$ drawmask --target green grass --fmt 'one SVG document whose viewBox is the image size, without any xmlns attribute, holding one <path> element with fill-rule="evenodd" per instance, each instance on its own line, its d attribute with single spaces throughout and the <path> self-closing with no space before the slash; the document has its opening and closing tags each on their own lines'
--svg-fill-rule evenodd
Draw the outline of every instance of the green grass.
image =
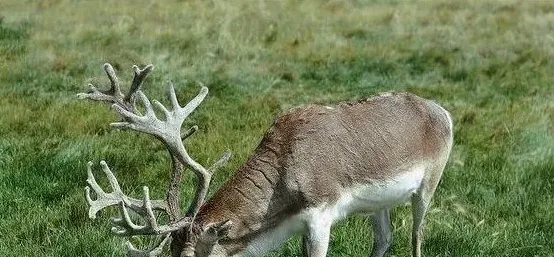
<svg viewBox="0 0 554 257">
<path fill-rule="evenodd" d="M 89 220 L 83 190 L 86 177 L 85 162 L 105 159 L 115 171 L 126 192 L 138 196 L 142 185 L 149 185 L 154 197 L 163 197 L 169 166 L 167 154 L 159 144 L 146 136 L 111 130 L 107 124 L 117 117 L 105 106 L 77 100 L 75 94 L 84 91 L 88 82 L 106 86 L 108 81 L 100 68 L 104 62 L 112 63 L 123 81 L 129 83 L 132 64 L 154 64 L 156 68 L 145 84 L 147 94 L 163 99 L 166 80 L 174 81 L 181 102 L 195 96 L 198 80 L 210 87 L 210 95 L 184 125 L 198 125 L 201 130 L 185 143 L 192 155 L 201 163 L 209 165 L 227 148 L 235 154 L 230 163 L 216 174 L 212 192 L 246 159 L 276 115 L 287 108 L 304 103 L 328 103 L 365 97 L 381 91 L 407 91 L 438 101 L 453 114 L 455 121 L 455 147 L 427 218 L 424 256 L 554 256 L 554 90 L 554 4 L 546 1 L 324 1 L 185 1 L 124 3 L 120 1 L 32 1 L 2 0 L 0 7 L 0 256 L 123 256 L 123 240 L 109 234 L 108 217 L 116 211 L 102 213 L 97 220 Z M 333 231 L 329 256 L 367 256 L 372 240 L 371 230 L 362 218 L 354 217 L 338 224 Z M 408 207 L 399 207 L 393 213 L 395 241 L 389 256 L 409 256 L 411 217 Z M 300 249 L 297 237 L 270 256 L 299 256 Z M 183 193 L 191 195 L 193 177 L 188 174 Z"/>
</svg>

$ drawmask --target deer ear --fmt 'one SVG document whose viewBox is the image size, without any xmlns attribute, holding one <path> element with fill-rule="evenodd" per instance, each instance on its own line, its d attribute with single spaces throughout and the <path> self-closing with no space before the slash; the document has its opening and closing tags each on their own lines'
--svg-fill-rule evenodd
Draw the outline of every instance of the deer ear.
<svg viewBox="0 0 554 257">
<path fill-rule="evenodd" d="M 232 226 L 232 222 L 230 220 L 226 220 L 226 221 L 221 222 L 208 225 L 208 226 L 205 230 L 206 235 L 210 238 L 216 241 L 221 239 L 227 237 Z"/>
</svg>

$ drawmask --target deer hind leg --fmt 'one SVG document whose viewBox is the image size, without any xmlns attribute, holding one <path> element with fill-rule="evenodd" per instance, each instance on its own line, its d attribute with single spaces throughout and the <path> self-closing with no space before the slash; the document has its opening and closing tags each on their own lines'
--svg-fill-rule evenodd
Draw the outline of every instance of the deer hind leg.
<svg viewBox="0 0 554 257">
<path fill-rule="evenodd" d="M 390 220 L 390 209 L 384 209 L 379 211 L 372 214 L 371 216 L 373 232 L 374 232 L 374 243 L 370 257 L 383 257 L 389 248 L 392 242 L 392 228 Z"/>
<path fill-rule="evenodd" d="M 412 195 L 412 213 L 413 217 L 412 240 L 412 257 L 421 257 L 421 248 L 423 237 L 423 229 L 424 217 L 427 211 L 429 205 L 425 199 L 420 194 Z"/>
<path fill-rule="evenodd" d="M 427 175 L 417 193 L 413 195 L 411 199 L 412 205 L 413 224 L 412 233 L 412 257 L 421 257 L 421 248 L 423 240 L 424 218 L 430 206 L 431 199 L 439 182 L 446 163 L 446 159 L 443 164 L 432 167 L 426 171 Z"/>
<path fill-rule="evenodd" d="M 302 238 L 302 245 L 303 247 L 302 252 L 304 257 L 326 257 L 329 243 L 330 233 L 332 221 L 325 217 L 319 217 L 321 218 L 316 218 L 308 225 L 308 229 L 307 233 Z"/>
<path fill-rule="evenodd" d="M 309 257 L 310 246 L 309 243 L 309 236 L 310 235 L 306 234 L 302 236 L 302 256 L 305 257 Z"/>
</svg>

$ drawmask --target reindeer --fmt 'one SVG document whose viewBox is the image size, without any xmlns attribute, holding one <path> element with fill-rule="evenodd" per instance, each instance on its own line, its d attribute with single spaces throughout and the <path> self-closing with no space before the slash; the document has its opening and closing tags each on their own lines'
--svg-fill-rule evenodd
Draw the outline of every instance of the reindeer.
<svg viewBox="0 0 554 257">
<path fill-rule="evenodd" d="M 153 135 L 167 147 L 172 161 L 172 174 L 165 200 L 150 200 L 148 187 L 144 186 L 142 199 L 134 199 L 123 193 L 113 173 L 104 161 L 99 162 L 114 192 L 107 193 L 98 185 L 92 171 L 92 162 L 88 162 L 86 195 L 90 218 L 95 218 L 98 211 L 110 206 L 119 206 L 120 216 L 112 219 L 112 232 L 119 236 L 157 235 L 156 244 L 150 249 L 140 250 L 127 241 L 127 256 L 159 256 L 163 251 L 163 247 L 171 240 L 171 255 L 175 257 L 195 257 L 260 256 L 281 244 L 295 234 L 302 234 L 303 256 L 326 257 L 332 223 L 353 214 L 368 214 L 371 218 L 375 235 L 371 257 L 383 257 L 392 242 L 390 209 L 411 200 L 413 220 L 412 241 L 412 256 L 420 257 L 425 216 L 448 159 L 453 142 L 452 121 L 449 113 L 436 103 L 407 93 L 387 93 L 363 100 L 341 103 L 335 106 L 308 105 L 292 109 L 277 117 L 251 156 L 209 200 L 205 201 L 213 172 L 227 161 L 231 154 L 226 153 L 209 169 L 192 159 L 182 142 L 197 131 L 196 125 L 181 135 L 182 122 L 195 110 L 208 94 L 208 89 L 202 86 L 198 95 L 183 107 L 179 106 L 173 85 L 169 85 L 170 110 L 157 101 L 151 102 L 140 89 L 143 82 L 154 66 L 149 65 L 142 69 L 133 66 L 134 76 L 128 94 L 122 95 L 118 79 L 111 65 L 105 63 L 104 68 L 111 83 L 110 90 L 102 91 L 92 87 L 87 93 L 77 94 L 81 98 L 109 102 L 123 120 L 111 123 L 112 127 L 131 130 Z M 184 215 L 180 212 L 180 182 L 185 168 L 191 169 L 197 176 L 197 189 L 189 208 Z M 167 225 L 159 225 L 157 219 L 159 213 L 166 214 L 169 220 Z M 144 220 L 139 224 L 131 219 L 129 211 L 139 215 Z M 163 119 L 157 118 L 153 105 L 163 114 Z M 137 99 L 143 104 L 142 113 L 137 107 Z M 91 198 L 91 188 L 96 196 Z"/>
</svg>

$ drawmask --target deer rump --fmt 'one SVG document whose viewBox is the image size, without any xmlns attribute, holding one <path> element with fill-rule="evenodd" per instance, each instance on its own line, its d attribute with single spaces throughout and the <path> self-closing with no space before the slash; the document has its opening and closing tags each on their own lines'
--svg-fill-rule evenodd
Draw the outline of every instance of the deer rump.
<svg viewBox="0 0 554 257">
<path fill-rule="evenodd" d="M 448 155 L 450 147 L 452 125 L 448 112 L 434 102 L 406 93 L 389 93 L 359 101 L 342 103 L 333 107 L 317 105 L 310 105 L 294 108 L 277 118 L 247 162 L 233 175 L 200 210 L 196 218 L 201 225 L 219 221 L 224 217 L 231 220 L 234 225 L 228 238 L 220 241 L 222 245 L 229 244 L 246 243 L 248 249 L 240 249 L 255 255 L 260 254 L 278 246 L 292 234 L 309 230 L 309 226 L 316 225 L 321 219 L 332 222 L 357 212 L 370 213 L 406 202 L 419 188 L 426 175 L 426 170 L 436 169 L 436 161 Z"/>
</svg>

